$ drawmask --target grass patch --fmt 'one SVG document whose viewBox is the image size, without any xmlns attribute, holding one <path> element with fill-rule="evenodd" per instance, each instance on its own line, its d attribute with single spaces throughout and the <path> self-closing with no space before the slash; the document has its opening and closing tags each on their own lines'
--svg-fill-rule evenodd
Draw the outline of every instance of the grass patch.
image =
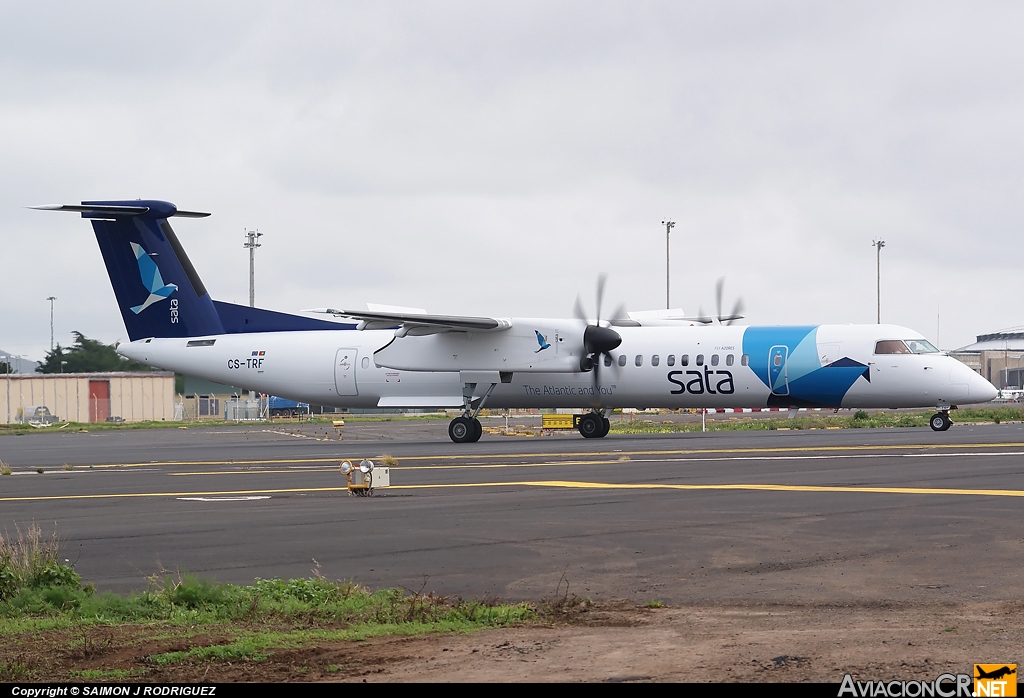
<svg viewBox="0 0 1024 698">
<path fill-rule="evenodd" d="M 0 615 L 5 615 L 5 608 L 23 610 L 29 607 L 51 605 L 57 608 L 65 608 L 76 596 L 89 592 L 91 588 L 82 586 L 80 577 L 66 560 L 62 562 L 60 558 L 60 542 L 55 530 L 50 536 L 44 536 L 40 527 L 33 522 L 24 533 L 17 526 L 13 536 L 7 532 L 0 536 Z"/>
<path fill-rule="evenodd" d="M 103 680 L 116 680 L 127 679 L 139 676 L 144 672 L 140 669 L 129 670 L 121 669 L 112 669 L 110 670 L 72 670 L 68 672 L 71 677 L 90 681 Z"/>
<path fill-rule="evenodd" d="M 397 589 L 372 590 L 352 582 L 328 580 L 320 575 L 305 579 L 257 579 L 250 585 L 223 584 L 187 575 L 152 577 L 148 590 L 127 594 L 97 593 L 59 558 L 59 539 L 45 536 L 34 526 L 26 534 L 4 539 L 7 568 L 16 579 L 0 602 L 0 635 L 10 640 L 0 651 L 0 681 L 27 680 L 115 680 L 144 677 L 173 668 L 215 663 L 259 663 L 276 653 L 327 643 L 351 642 L 392 635 L 414 636 L 432 633 L 464 633 L 536 620 L 538 611 L 529 604 L 507 604 L 415 593 Z M 109 665 L 103 664 L 106 656 L 121 657 Z M 133 652 L 116 652 L 130 646 Z M 55 660 L 63 667 L 55 671 Z"/>
<path fill-rule="evenodd" d="M 148 429 L 160 429 L 206 427 L 241 427 L 252 426 L 254 422 L 243 422 L 212 420 L 204 422 L 160 421 L 147 421 L 114 423 L 96 422 L 90 423 L 62 422 L 45 427 L 34 427 L 28 424 L 13 423 L 9 424 L 0 424 L 0 435 L 5 434 L 23 435 L 33 433 L 78 433 L 100 431 L 118 431 Z M 266 421 L 255 424 L 267 425 Z"/>
<path fill-rule="evenodd" d="M 719 412 L 708 416 L 706 422 L 708 431 L 766 431 L 782 429 L 799 430 L 837 428 L 927 427 L 933 411 L 917 413 L 886 411 L 870 413 L 859 409 L 851 416 L 828 413 L 800 413 L 794 418 L 781 418 L 723 417 Z M 981 423 L 991 422 L 1000 423 L 1024 421 L 1024 410 L 1014 407 L 997 407 L 954 410 L 950 414 L 954 424 Z M 635 419 L 628 421 L 616 421 L 611 424 L 611 433 L 630 434 L 688 432 L 701 432 L 700 422 L 659 422 Z"/>
</svg>

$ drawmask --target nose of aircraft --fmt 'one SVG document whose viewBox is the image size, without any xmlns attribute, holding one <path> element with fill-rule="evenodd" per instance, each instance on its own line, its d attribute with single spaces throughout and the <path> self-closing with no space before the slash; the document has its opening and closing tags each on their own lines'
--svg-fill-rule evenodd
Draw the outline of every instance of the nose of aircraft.
<svg viewBox="0 0 1024 698">
<path fill-rule="evenodd" d="M 970 398 L 972 402 L 987 402 L 995 399 L 998 395 L 998 391 L 991 383 L 981 376 L 973 371 L 970 371 L 971 375 L 971 380 L 969 384 L 969 388 Z"/>
<path fill-rule="evenodd" d="M 955 404 L 973 404 L 991 401 L 998 395 L 998 391 L 989 381 L 961 362 L 951 357 L 947 357 L 950 365 L 949 382 L 946 399 Z"/>
</svg>

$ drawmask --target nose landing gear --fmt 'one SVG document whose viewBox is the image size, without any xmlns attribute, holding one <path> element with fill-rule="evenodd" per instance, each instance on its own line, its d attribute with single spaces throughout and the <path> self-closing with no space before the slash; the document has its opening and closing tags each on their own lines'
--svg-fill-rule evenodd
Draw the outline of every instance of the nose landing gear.
<svg viewBox="0 0 1024 698">
<path fill-rule="evenodd" d="M 938 412 L 930 418 L 929 424 L 932 430 L 937 431 L 945 431 L 949 429 L 952 423 L 947 411 L 943 410 Z"/>
</svg>

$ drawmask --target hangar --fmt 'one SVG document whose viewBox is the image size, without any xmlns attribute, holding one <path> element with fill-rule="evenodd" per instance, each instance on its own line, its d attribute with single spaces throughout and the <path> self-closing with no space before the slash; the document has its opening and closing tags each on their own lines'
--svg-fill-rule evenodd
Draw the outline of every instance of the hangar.
<svg viewBox="0 0 1024 698">
<path fill-rule="evenodd" d="M 999 389 L 1024 387 L 1024 326 L 987 334 L 977 335 L 975 343 L 948 352 L 948 354 L 969 366 Z"/>
<path fill-rule="evenodd" d="M 170 420 L 175 418 L 174 374 L 170 372 L 108 372 L 102 373 L 34 374 L 6 374 L 0 377 L 0 419 L 7 423 L 32 421 L 34 415 L 41 413 L 37 408 L 46 407 L 48 413 L 62 421 L 84 422 Z"/>
</svg>

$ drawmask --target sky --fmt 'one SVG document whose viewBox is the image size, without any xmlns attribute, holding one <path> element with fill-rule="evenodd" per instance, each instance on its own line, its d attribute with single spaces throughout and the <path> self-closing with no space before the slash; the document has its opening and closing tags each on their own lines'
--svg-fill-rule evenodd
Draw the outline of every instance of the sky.
<svg viewBox="0 0 1024 698">
<path fill-rule="evenodd" d="M 604 313 L 623 302 L 630 311 L 665 306 L 665 218 L 677 222 L 671 236 L 671 304 L 693 313 L 714 309 L 716 279 L 725 277 L 725 311 L 741 296 L 748 324 L 874 323 L 876 316 L 876 239 L 886 240 L 881 255 L 881 320 L 914 328 L 947 350 L 973 342 L 975 335 L 1024 324 L 1017 302 L 1024 171 L 1024 45 L 1019 40 L 1024 4 L 1005 2 L 515 2 L 50 2 L 4 3 L 0 37 L 0 348 L 40 361 L 50 345 L 49 296 L 54 296 L 54 338 L 67 346 L 73 330 L 106 342 L 128 339 L 90 226 L 76 215 L 27 210 L 26 205 L 150 197 L 214 215 L 205 219 L 173 219 L 174 228 L 213 297 L 245 304 L 249 298 L 245 229 L 264 233 L 256 261 L 256 305 L 286 312 L 322 306 L 364 308 L 367 302 L 424 308 L 432 312 L 509 317 L 568 317 L 578 293 L 592 315 L 597 275 L 609 274 Z"/>
</svg>

